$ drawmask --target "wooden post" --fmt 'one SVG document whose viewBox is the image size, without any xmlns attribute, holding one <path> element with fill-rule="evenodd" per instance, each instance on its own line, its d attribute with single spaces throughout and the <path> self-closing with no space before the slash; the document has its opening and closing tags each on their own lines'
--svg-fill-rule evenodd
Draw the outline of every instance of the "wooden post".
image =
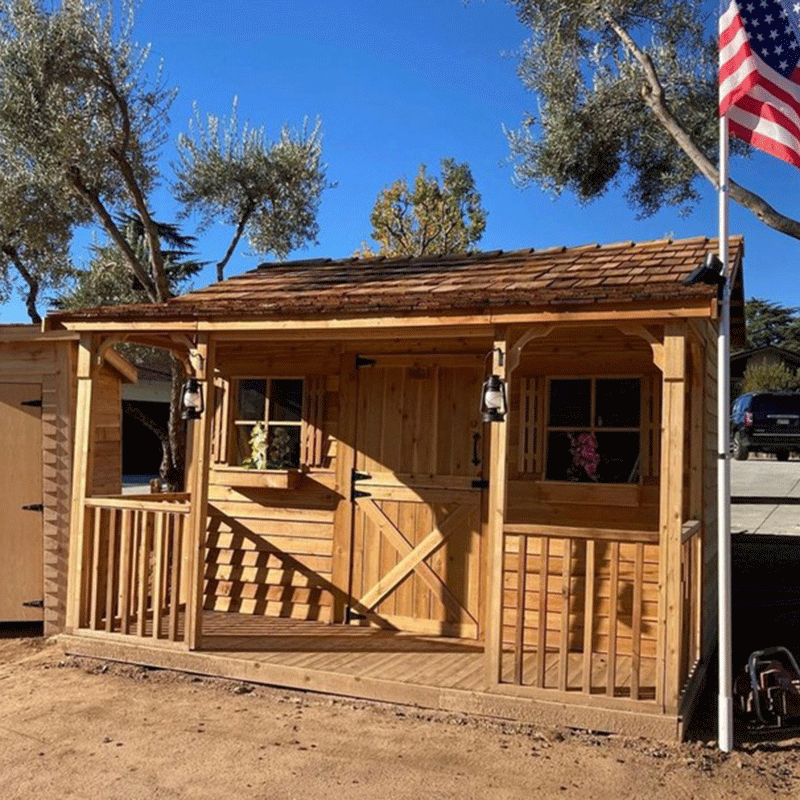
<svg viewBox="0 0 800 800">
<path fill-rule="evenodd" d="M 487 682 L 489 687 L 500 684 L 502 676 L 502 615 L 503 593 L 504 526 L 507 485 L 507 459 L 508 413 L 502 422 L 485 423 L 489 428 L 489 475 L 487 541 L 487 590 L 485 656 Z M 507 342 L 505 327 L 496 329 L 493 346 L 492 373 L 499 376 L 503 382 L 507 380 L 506 358 Z"/>
<path fill-rule="evenodd" d="M 185 557 L 185 578 L 187 585 L 185 628 L 185 644 L 189 650 L 200 649 L 202 642 L 202 615 L 205 557 L 205 537 L 208 515 L 208 494 L 211 434 L 213 418 L 215 349 L 214 341 L 206 334 L 199 337 L 197 349 L 200 358 L 195 360 L 195 376 L 198 380 L 204 400 L 204 411 L 201 419 L 191 421 L 187 444 L 186 485 L 190 493 L 191 508 L 186 529 L 186 541 L 183 550 Z"/>
<path fill-rule="evenodd" d="M 332 562 L 332 583 L 339 590 L 333 600 L 333 622 L 344 622 L 346 609 L 342 598 L 350 592 L 350 578 L 353 520 L 353 504 L 351 500 L 352 471 L 355 466 L 356 411 L 357 407 L 358 379 L 354 353 L 344 353 L 340 362 L 339 422 L 337 431 L 336 458 L 336 487 L 339 497 L 334 516 Z M 347 603 L 352 605 L 352 598 L 348 597 Z"/>
<path fill-rule="evenodd" d="M 685 431 L 686 329 L 684 323 L 676 321 L 665 324 L 662 404 L 662 424 L 660 500 L 659 572 L 660 576 L 657 699 L 666 713 L 677 713 L 680 692 L 679 677 L 682 618 L 681 564 L 684 487 L 683 473 L 685 466 Z"/>
<path fill-rule="evenodd" d="M 68 633 L 87 623 L 84 603 L 84 559 L 86 526 L 84 501 L 91 489 L 93 464 L 92 406 L 95 342 L 92 334 L 86 333 L 81 335 L 78 348 L 77 371 L 77 392 L 71 500 L 70 533 L 66 627 Z"/>
</svg>

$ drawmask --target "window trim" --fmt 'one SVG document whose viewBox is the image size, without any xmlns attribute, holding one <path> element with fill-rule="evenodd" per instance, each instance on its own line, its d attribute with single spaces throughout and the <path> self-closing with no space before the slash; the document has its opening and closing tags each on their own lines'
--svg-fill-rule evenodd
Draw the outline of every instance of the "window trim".
<svg viewBox="0 0 800 800">
<path fill-rule="evenodd" d="M 542 440 L 542 462 L 541 483 L 552 486 L 613 487 L 640 487 L 644 484 L 641 465 L 642 445 L 645 434 L 645 416 L 642 406 L 642 384 L 645 377 L 641 374 L 594 374 L 588 375 L 578 375 L 572 374 L 543 376 L 545 380 L 543 401 Z M 594 433 L 598 431 L 613 433 L 639 433 L 639 473 L 636 481 L 619 483 L 605 482 L 580 482 L 547 478 L 550 432 L 571 432 L 577 429 Z M 597 427 L 596 422 L 596 384 L 597 380 L 639 380 L 639 427 Z M 590 409 L 589 426 L 550 426 L 550 415 L 551 382 L 558 380 L 589 380 L 591 384 L 590 395 Z"/>
<path fill-rule="evenodd" d="M 249 473 L 259 473 L 278 474 L 301 471 L 308 466 L 302 462 L 303 450 L 303 438 L 308 423 L 304 416 L 307 403 L 307 376 L 295 375 L 258 375 L 246 374 L 230 376 L 229 381 L 231 396 L 228 424 L 230 445 L 228 449 L 226 468 L 230 470 L 239 470 Z M 298 461 L 298 466 L 260 469 L 251 468 L 232 462 L 238 458 L 239 442 L 237 428 L 256 424 L 264 421 L 268 431 L 270 424 L 281 424 L 299 428 L 300 434 Z M 300 421 L 278 421 L 270 423 L 269 418 L 271 384 L 273 380 L 300 380 L 302 393 Z M 266 381 L 264 416 L 262 420 L 237 420 L 236 416 L 240 382 L 247 380 L 261 380 Z"/>
</svg>

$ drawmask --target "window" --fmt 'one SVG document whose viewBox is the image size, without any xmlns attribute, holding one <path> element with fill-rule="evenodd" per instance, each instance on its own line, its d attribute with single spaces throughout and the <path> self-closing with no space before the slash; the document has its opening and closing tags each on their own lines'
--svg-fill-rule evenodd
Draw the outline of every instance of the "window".
<svg viewBox="0 0 800 800">
<path fill-rule="evenodd" d="M 546 480 L 608 483 L 638 483 L 640 468 L 640 402 L 641 390 L 639 378 L 550 379 L 547 407 L 546 436 L 546 465 L 545 476 Z"/>
<path fill-rule="evenodd" d="M 242 378 L 235 382 L 233 418 L 234 436 L 234 454 L 233 464 L 253 469 L 291 469 L 300 467 L 303 400 L 303 380 L 295 378 Z"/>
</svg>

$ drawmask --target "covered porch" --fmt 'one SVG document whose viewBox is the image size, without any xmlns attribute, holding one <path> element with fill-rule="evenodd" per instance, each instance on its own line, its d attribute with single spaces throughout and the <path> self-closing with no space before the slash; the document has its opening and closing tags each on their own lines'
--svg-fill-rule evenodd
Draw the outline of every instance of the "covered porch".
<svg viewBox="0 0 800 800">
<path fill-rule="evenodd" d="M 81 333 L 66 648 L 70 653 L 287 687 L 454 711 L 671 738 L 681 737 L 701 688 L 713 641 L 713 560 L 715 446 L 713 301 L 695 292 L 677 301 L 628 304 L 623 311 L 586 304 L 553 311 L 546 306 L 477 314 L 281 318 L 252 320 L 217 318 L 203 301 L 189 310 L 178 297 L 170 317 L 141 321 L 64 319 Z M 189 424 L 186 493 L 96 497 L 89 489 L 94 374 L 105 350 L 120 340 L 160 346 L 182 354 L 204 397 L 205 414 Z M 268 405 L 280 409 L 279 423 L 296 442 L 294 460 L 274 466 L 252 464 L 253 419 L 275 427 Z M 480 421 L 480 387 L 489 372 L 506 386 L 508 412 L 497 422 Z M 577 475 L 569 446 L 583 430 L 603 453 L 600 471 Z M 703 239 L 689 255 L 677 248 L 687 270 L 709 244 Z"/>
</svg>

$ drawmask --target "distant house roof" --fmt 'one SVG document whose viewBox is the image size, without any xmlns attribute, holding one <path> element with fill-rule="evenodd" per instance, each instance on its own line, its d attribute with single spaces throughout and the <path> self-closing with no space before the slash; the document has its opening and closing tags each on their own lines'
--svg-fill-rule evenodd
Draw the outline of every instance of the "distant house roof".
<svg viewBox="0 0 800 800">
<path fill-rule="evenodd" d="M 609 306 L 639 302 L 669 304 L 714 299 L 716 290 L 708 285 L 683 286 L 683 279 L 718 245 L 715 239 L 697 237 L 689 239 L 562 247 L 540 250 L 499 251 L 410 258 L 322 259 L 264 264 L 243 274 L 169 300 L 166 304 L 126 306 L 58 312 L 47 319 L 56 324 L 77 320 L 157 320 L 270 319 L 342 314 L 370 317 L 382 314 L 485 313 L 501 309 L 598 305 Z M 741 288 L 742 236 L 730 237 L 729 273 L 739 285 L 731 311 L 734 329 L 743 316 L 743 295 Z"/>
<path fill-rule="evenodd" d="M 745 369 L 753 357 L 759 357 L 769 355 L 774 355 L 781 361 L 786 364 L 796 367 L 800 367 L 800 353 L 776 346 L 764 346 L 766 347 L 753 348 L 733 353 L 730 360 L 731 368 L 731 377 L 743 377 Z"/>
</svg>

